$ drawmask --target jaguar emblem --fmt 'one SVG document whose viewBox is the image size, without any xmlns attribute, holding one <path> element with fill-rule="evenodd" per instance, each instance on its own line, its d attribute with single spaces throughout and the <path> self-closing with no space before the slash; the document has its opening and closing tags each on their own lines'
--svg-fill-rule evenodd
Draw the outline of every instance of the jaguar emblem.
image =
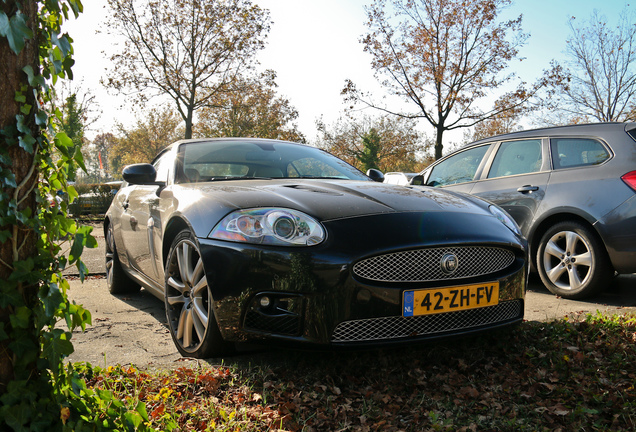
<svg viewBox="0 0 636 432">
<path fill-rule="evenodd" d="M 445 253 L 441 259 L 441 269 L 444 274 L 450 275 L 456 272 L 458 268 L 459 262 L 458 264 L 458 259 L 456 255 L 452 253 Z"/>
</svg>

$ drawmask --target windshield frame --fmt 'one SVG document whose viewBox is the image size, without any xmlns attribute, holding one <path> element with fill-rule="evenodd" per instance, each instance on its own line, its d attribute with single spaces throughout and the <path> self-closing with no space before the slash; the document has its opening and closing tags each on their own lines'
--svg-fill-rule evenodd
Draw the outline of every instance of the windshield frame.
<svg viewBox="0 0 636 432">
<path fill-rule="evenodd" d="M 213 139 L 215 140 L 184 142 L 180 143 L 177 154 L 177 162 L 175 176 L 175 183 L 203 182 L 223 180 L 254 179 L 299 179 L 303 178 L 341 180 L 373 181 L 363 173 L 348 163 L 321 149 L 301 144 L 282 141 L 258 139 Z"/>
</svg>

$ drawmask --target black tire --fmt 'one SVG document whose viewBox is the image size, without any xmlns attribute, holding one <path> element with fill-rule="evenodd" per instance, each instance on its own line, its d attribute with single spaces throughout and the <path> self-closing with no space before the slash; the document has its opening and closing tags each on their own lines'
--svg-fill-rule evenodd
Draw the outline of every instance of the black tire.
<svg viewBox="0 0 636 432">
<path fill-rule="evenodd" d="M 138 292 L 140 289 L 140 285 L 129 277 L 123 269 L 116 249 L 114 238 L 114 232 L 111 224 L 109 224 L 106 235 L 106 252 L 105 261 L 107 285 L 110 293 L 113 294 L 130 294 Z"/>
<path fill-rule="evenodd" d="M 556 224 L 541 237 L 537 255 L 537 269 L 543 283 L 551 292 L 564 298 L 573 299 L 581 299 L 594 295 L 607 286 L 613 273 L 612 267 L 603 244 L 592 230 L 579 222 L 567 221 Z"/>
<path fill-rule="evenodd" d="M 224 341 L 214 315 L 211 291 L 203 268 L 203 264 L 195 238 L 187 229 L 177 235 L 171 246 L 166 264 L 165 275 L 165 306 L 168 325 L 172 338 L 178 350 L 184 357 L 205 358 L 229 355 L 234 352 L 234 345 Z"/>
</svg>

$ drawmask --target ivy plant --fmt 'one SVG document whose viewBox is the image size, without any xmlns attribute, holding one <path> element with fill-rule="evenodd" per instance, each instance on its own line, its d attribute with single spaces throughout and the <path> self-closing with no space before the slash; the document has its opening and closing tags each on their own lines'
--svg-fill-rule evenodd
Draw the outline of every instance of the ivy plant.
<svg viewBox="0 0 636 432">
<path fill-rule="evenodd" d="M 67 295 L 70 287 L 61 270 L 76 265 L 82 282 L 88 272 L 80 257 L 84 248 L 97 246 L 90 227 L 79 225 L 68 217 L 68 201 L 55 199 L 58 193 L 67 194 L 69 204 L 77 198 L 77 193 L 70 181 L 77 169 L 85 169 L 81 148 L 56 128 L 53 118 L 62 116 L 61 111 L 52 107 L 54 84 L 61 79 L 72 79 L 73 52 L 71 36 L 62 32 L 61 25 L 71 15 L 77 18 L 83 9 L 82 0 L 0 0 L 0 49 L 10 48 L 2 56 L 15 55 L 17 59 L 28 57 L 15 82 L 13 100 L 18 108 L 9 120 L 0 123 L 0 309 L 0 430 L 29 431 L 82 430 L 146 430 L 147 414 L 144 406 L 126 407 L 105 391 L 95 392 L 87 387 L 73 365 L 65 365 L 64 359 L 73 352 L 72 332 L 91 323 L 91 314 L 81 306 L 70 301 Z M 0 77 L 11 76 L 10 65 L 0 62 Z"/>
</svg>

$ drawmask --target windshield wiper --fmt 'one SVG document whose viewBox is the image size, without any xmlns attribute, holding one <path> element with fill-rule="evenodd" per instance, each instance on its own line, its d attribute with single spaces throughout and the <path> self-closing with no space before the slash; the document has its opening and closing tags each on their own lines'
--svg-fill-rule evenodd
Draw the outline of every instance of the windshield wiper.
<svg viewBox="0 0 636 432">
<path fill-rule="evenodd" d="M 234 176 L 215 176 L 217 177 L 212 177 L 205 181 L 216 181 L 235 180 L 270 180 L 273 178 L 269 177 L 254 177 Z"/>
<path fill-rule="evenodd" d="M 302 175 L 298 177 L 295 178 L 308 179 L 327 179 L 346 180 L 350 180 L 350 179 L 346 177 L 334 176 L 320 176 L 306 175 Z"/>
</svg>

